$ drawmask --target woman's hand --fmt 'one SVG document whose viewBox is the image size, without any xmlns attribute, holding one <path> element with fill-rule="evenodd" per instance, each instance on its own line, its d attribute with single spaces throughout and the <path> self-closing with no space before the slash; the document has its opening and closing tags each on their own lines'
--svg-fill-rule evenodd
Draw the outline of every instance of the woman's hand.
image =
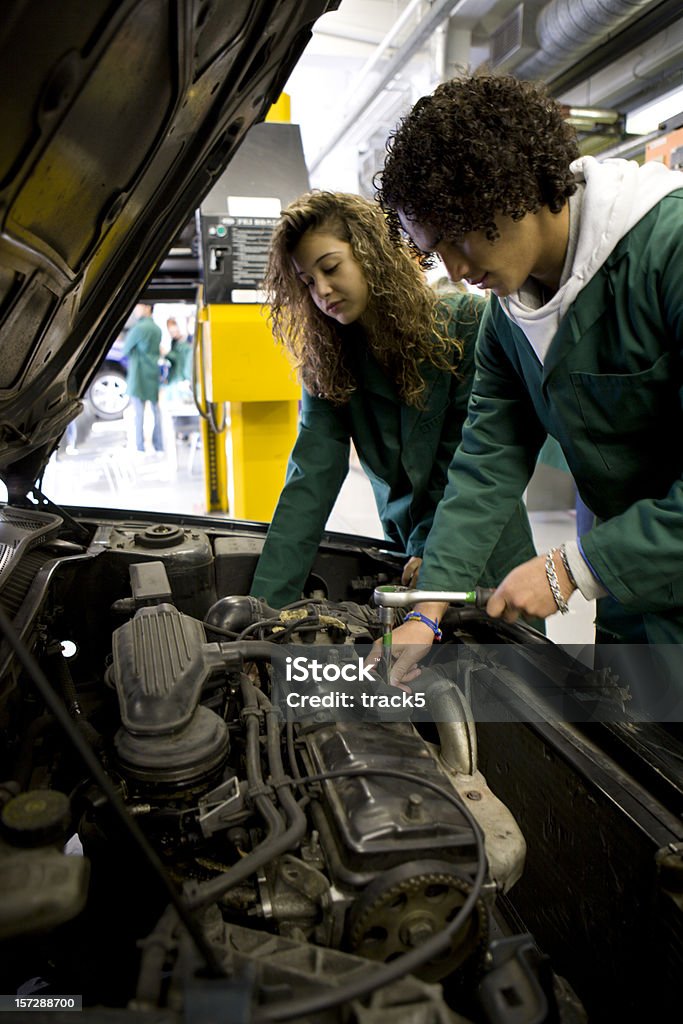
<svg viewBox="0 0 683 1024">
<path fill-rule="evenodd" d="M 435 635 L 431 628 L 419 620 L 410 620 L 392 631 L 390 683 L 403 689 L 409 689 L 406 685 L 419 676 L 420 670 L 417 663 L 430 651 Z M 415 610 L 420 612 L 432 620 L 438 622 L 449 605 L 445 603 L 425 603 L 416 606 Z M 381 638 L 373 644 L 369 659 L 371 665 L 382 661 L 383 654 L 383 646 Z"/>
<path fill-rule="evenodd" d="M 422 562 L 422 558 L 415 556 L 411 556 L 405 564 L 402 574 L 401 581 L 402 585 L 410 588 L 415 587 L 417 583 L 417 579 Z"/>
<path fill-rule="evenodd" d="M 492 617 L 501 617 L 508 622 L 515 622 L 520 616 L 545 618 L 557 612 L 558 608 L 549 584 L 546 572 L 546 555 L 541 555 L 516 567 L 503 580 L 489 600 L 486 607 L 487 614 Z M 558 553 L 553 560 L 562 597 L 566 601 L 575 589 L 569 579 Z"/>
</svg>

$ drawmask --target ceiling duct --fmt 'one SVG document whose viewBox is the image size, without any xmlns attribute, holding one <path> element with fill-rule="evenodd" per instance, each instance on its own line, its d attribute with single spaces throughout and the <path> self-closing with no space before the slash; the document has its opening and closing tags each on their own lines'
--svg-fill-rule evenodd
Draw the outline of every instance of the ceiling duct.
<svg viewBox="0 0 683 1024">
<path fill-rule="evenodd" d="M 604 40 L 613 32 L 646 9 L 655 5 L 658 0 L 552 0 L 541 11 L 536 22 L 537 52 L 515 68 L 515 75 L 520 78 L 550 81 L 565 68 Z"/>
<path fill-rule="evenodd" d="M 489 66 L 499 72 L 507 70 L 508 66 L 513 63 L 518 63 L 532 54 L 537 48 L 535 27 L 533 13 L 529 11 L 528 5 L 520 3 L 500 24 L 490 35 Z"/>
</svg>

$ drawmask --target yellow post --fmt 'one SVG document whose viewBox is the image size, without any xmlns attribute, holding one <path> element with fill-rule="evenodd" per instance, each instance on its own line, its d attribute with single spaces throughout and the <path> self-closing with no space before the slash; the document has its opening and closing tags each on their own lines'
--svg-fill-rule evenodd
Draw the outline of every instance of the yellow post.
<svg viewBox="0 0 683 1024">
<path fill-rule="evenodd" d="M 265 121 L 271 123 L 290 123 L 291 119 L 291 102 L 289 94 L 282 92 L 275 103 L 270 108 L 266 116 Z"/>
<path fill-rule="evenodd" d="M 228 402 L 225 442 L 228 467 L 226 472 L 228 503 L 231 514 L 238 518 L 268 522 L 271 518 L 284 482 L 287 460 L 296 438 L 300 390 L 292 367 L 283 349 L 274 342 L 267 321 L 267 310 L 257 305 L 220 304 L 206 307 L 202 338 L 209 343 L 203 346 L 207 403 L 215 408 Z M 210 510 L 221 510 L 220 493 L 211 482 L 222 483 L 218 454 L 207 445 L 207 492 Z"/>
<path fill-rule="evenodd" d="M 272 401 L 268 402 L 235 402 L 230 404 L 230 421 L 227 445 L 229 471 L 228 480 L 229 503 L 233 515 L 238 518 L 268 522 L 272 517 L 284 480 L 287 460 L 296 437 L 298 418 L 298 403 L 294 401 Z"/>
<path fill-rule="evenodd" d="M 264 231 L 275 219 L 252 217 L 234 218 L 214 208 L 200 211 L 204 234 L 205 289 L 210 298 L 206 305 L 200 300 L 196 372 L 197 404 L 206 420 L 204 428 L 207 506 L 210 511 L 228 511 L 235 517 L 270 522 L 283 484 L 288 456 L 296 438 L 300 390 L 285 351 L 274 343 L 267 321 L 267 312 L 258 302 L 260 282 L 253 268 L 265 256 Z M 290 122 L 290 98 L 284 92 L 269 110 L 267 122 Z M 242 283 L 239 288 L 231 284 L 233 269 L 239 265 Z M 248 234 L 231 234 L 240 230 Z"/>
</svg>

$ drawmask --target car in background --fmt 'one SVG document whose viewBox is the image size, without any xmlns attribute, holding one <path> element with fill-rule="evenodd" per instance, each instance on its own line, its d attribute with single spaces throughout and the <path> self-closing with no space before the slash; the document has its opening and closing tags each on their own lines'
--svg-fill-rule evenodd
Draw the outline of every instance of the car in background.
<svg viewBox="0 0 683 1024">
<path fill-rule="evenodd" d="M 123 333 L 117 337 L 96 374 L 86 393 L 84 401 L 84 413 L 94 420 L 110 421 L 120 419 L 131 401 L 127 391 L 127 359 L 124 353 L 124 343 L 125 337 Z"/>
<path fill-rule="evenodd" d="M 130 402 L 127 387 L 128 358 L 124 350 L 127 333 L 134 326 L 135 320 L 132 312 L 103 360 L 84 396 L 84 409 L 79 418 L 80 423 L 88 423 L 88 431 L 94 421 L 114 421 L 122 417 Z M 151 301 L 195 303 L 200 278 L 199 263 L 196 253 L 196 240 L 191 236 L 195 231 L 193 220 L 174 242 L 156 269 L 147 287 L 147 294 Z M 160 384 L 167 383 L 169 364 L 163 358 L 160 362 Z"/>
</svg>

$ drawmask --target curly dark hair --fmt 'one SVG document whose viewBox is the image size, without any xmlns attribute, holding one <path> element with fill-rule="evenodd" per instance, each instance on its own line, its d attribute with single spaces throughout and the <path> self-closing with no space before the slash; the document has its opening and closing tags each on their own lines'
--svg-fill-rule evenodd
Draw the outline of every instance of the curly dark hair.
<svg viewBox="0 0 683 1024">
<path fill-rule="evenodd" d="M 307 390 L 336 404 L 345 404 L 357 386 L 348 362 L 348 339 L 357 336 L 358 324 L 342 325 L 319 310 L 295 269 L 291 254 L 307 230 L 325 229 L 350 245 L 354 260 L 361 266 L 368 285 L 369 299 L 363 326 L 370 350 L 388 374 L 404 403 L 422 407 L 425 384 L 423 373 L 425 360 L 445 371 L 457 373 L 463 343 L 453 336 L 458 333 L 451 307 L 440 301 L 425 279 L 406 242 L 392 243 L 384 214 L 376 204 L 355 194 L 314 190 L 299 197 L 284 210 L 271 238 L 265 285 L 273 336 L 289 350 Z M 479 316 L 473 301 L 470 312 L 475 323 Z"/>
<path fill-rule="evenodd" d="M 409 218 L 423 225 L 437 225 L 442 236 L 452 240 L 470 231 L 482 230 L 491 242 L 498 237 L 495 215 L 505 215 L 517 221 L 545 206 L 557 214 L 577 187 L 568 166 L 579 154 L 575 131 L 563 118 L 561 106 L 548 96 L 543 85 L 500 75 L 476 74 L 442 83 L 430 96 L 421 98 L 388 139 L 384 170 L 376 176 L 377 199 L 388 215 L 392 237 L 397 238 L 401 228 L 395 210 L 400 207 Z"/>
</svg>

